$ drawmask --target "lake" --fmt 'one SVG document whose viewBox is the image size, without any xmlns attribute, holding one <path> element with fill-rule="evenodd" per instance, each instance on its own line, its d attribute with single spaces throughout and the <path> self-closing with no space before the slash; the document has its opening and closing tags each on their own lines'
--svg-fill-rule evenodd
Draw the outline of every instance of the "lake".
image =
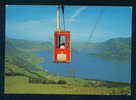
<svg viewBox="0 0 136 100">
<path fill-rule="evenodd" d="M 57 63 L 57 64 L 53 62 L 53 53 L 52 51 L 48 51 L 44 52 L 45 51 L 41 51 L 36 53 L 37 56 L 44 58 L 44 62 L 40 63 L 49 73 L 55 74 L 68 76 L 72 76 L 82 78 L 92 79 L 101 80 L 113 81 L 120 82 L 126 82 L 130 83 L 131 79 L 131 64 L 122 63 L 120 62 L 116 62 L 105 60 L 104 59 L 93 56 L 87 55 L 82 53 L 72 52 L 72 62 L 68 64 L 64 63 Z"/>
</svg>

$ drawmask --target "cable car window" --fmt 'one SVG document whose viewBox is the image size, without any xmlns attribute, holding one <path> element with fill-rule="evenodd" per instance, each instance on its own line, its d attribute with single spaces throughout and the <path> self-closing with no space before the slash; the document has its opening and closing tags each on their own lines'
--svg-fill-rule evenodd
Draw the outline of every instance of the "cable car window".
<svg viewBox="0 0 136 100">
<path fill-rule="evenodd" d="M 58 47 L 62 49 L 66 48 L 65 47 L 65 36 L 59 36 L 59 46 Z"/>
<path fill-rule="evenodd" d="M 66 48 L 70 48 L 70 39 L 67 35 L 66 40 L 66 45 L 65 43 Z"/>
</svg>

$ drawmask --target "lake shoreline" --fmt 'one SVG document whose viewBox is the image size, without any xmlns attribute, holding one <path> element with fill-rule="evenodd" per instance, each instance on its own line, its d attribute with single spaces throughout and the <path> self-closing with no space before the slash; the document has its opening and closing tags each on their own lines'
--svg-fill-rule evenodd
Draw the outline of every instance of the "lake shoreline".
<svg viewBox="0 0 136 100">
<path fill-rule="evenodd" d="M 53 75 L 60 75 L 61 76 L 62 75 L 66 77 L 72 77 L 69 75 L 65 75 L 61 74 L 57 73 L 59 74 L 51 72 L 46 68 L 48 67 L 50 67 L 43 64 L 46 63 L 47 64 L 49 62 L 44 62 L 48 60 L 46 59 L 45 61 L 45 58 L 44 54 L 40 55 L 39 54 L 39 53 L 43 53 L 43 51 L 37 51 L 39 52 L 35 52 L 36 56 L 40 57 L 40 58 L 44 59 L 43 61 L 38 64 L 38 65 L 42 66 L 45 70 L 48 70 L 48 74 L 49 73 Z M 116 81 L 106 80 L 105 78 L 105 80 L 93 78 L 91 78 L 79 77 L 75 76 L 75 77 L 85 79 L 90 79 L 102 81 L 115 82 L 127 83 L 131 83 L 130 82 L 126 82 Z M 51 60 L 50 63 L 52 62 Z M 50 51 L 49 50 L 49 52 L 50 52 Z M 59 63 L 59 65 L 60 65 L 60 64 Z M 63 64 L 62 63 L 62 65 L 63 65 Z M 59 67 L 58 66 L 58 68 L 59 68 Z"/>
</svg>

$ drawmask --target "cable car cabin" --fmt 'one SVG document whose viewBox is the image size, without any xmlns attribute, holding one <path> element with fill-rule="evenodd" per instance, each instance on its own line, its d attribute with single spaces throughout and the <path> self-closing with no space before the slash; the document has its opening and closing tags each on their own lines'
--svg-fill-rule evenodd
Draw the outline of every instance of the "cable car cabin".
<svg viewBox="0 0 136 100">
<path fill-rule="evenodd" d="M 56 31 L 54 34 L 54 62 L 59 63 L 60 62 L 64 63 L 68 63 L 71 62 L 71 51 L 70 36 L 70 32 L 68 31 Z"/>
</svg>

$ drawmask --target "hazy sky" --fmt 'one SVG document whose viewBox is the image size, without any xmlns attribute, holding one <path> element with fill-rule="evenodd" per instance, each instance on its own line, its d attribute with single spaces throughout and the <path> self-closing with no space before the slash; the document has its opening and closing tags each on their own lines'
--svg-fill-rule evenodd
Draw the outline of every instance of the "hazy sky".
<svg viewBox="0 0 136 100">
<path fill-rule="evenodd" d="M 71 35 L 72 41 L 83 41 L 88 42 L 88 38 L 91 43 L 92 42 L 99 42 L 107 40 L 111 38 L 120 37 L 126 37 L 131 36 L 132 10 L 130 7 L 113 7 L 109 6 L 105 7 L 95 6 L 66 6 L 65 9 L 65 13 L 66 29 L 71 31 Z M 53 39 L 53 35 L 56 28 L 56 12 L 57 6 L 17 6 L 13 5 L 11 6 L 7 6 L 6 9 L 6 35 L 9 37 L 20 39 L 35 40 L 47 41 L 51 41 Z M 89 38 L 89 37 L 92 33 L 93 30 L 93 34 L 90 39 Z M 97 23 L 96 27 L 95 28 L 95 23 Z"/>
</svg>

